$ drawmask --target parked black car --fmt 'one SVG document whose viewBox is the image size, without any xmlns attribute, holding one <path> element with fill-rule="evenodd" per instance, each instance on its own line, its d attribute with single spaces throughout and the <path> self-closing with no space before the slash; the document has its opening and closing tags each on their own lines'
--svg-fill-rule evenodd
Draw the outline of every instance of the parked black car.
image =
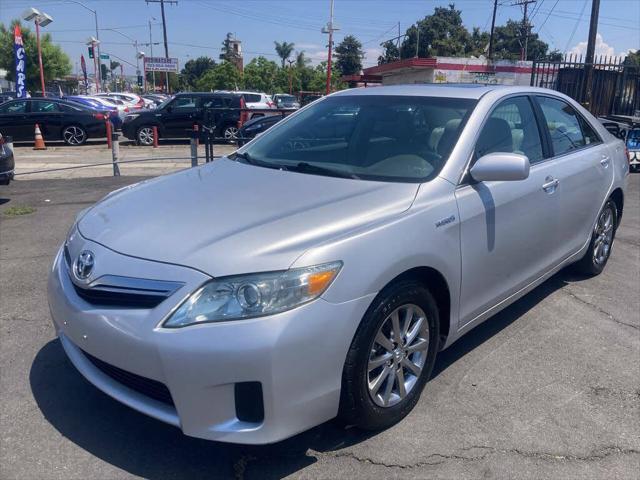
<svg viewBox="0 0 640 480">
<path fill-rule="evenodd" d="M 157 127 L 159 138 L 189 138 L 194 126 L 215 125 L 214 136 L 223 137 L 230 141 L 235 139 L 238 131 L 238 123 L 240 119 L 240 103 L 241 95 L 229 92 L 212 92 L 208 93 L 194 92 L 192 93 L 180 93 L 162 103 L 156 108 L 128 114 L 124 120 L 122 131 L 124 136 L 142 145 L 151 145 L 153 141 L 153 126 Z"/>
<path fill-rule="evenodd" d="M 13 151 L 9 148 L 5 141 L 5 139 L 0 133 L 0 185 L 8 185 L 14 176 L 14 170 L 15 166 L 14 157 Z"/>
<path fill-rule="evenodd" d="M 247 143 L 257 135 L 263 133 L 284 118 L 282 115 L 273 115 L 264 117 L 254 118 L 244 123 L 238 132 L 237 139 L 238 146 L 241 146 Z"/>
<path fill-rule="evenodd" d="M 13 137 L 14 141 L 33 141 L 34 137 L 35 124 L 38 124 L 45 141 L 53 141 L 62 140 L 69 145 L 82 145 L 89 137 L 106 137 L 105 113 L 76 103 L 52 98 L 27 98 L 11 100 L 0 105 L 0 129 L 5 135 Z"/>
</svg>

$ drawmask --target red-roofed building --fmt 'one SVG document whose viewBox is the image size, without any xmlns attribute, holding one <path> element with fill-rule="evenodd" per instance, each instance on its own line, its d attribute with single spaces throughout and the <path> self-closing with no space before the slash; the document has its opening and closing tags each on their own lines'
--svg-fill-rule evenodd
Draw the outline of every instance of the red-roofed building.
<svg viewBox="0 0 640 480">
<path fill-rule="evenodd" d="M 532 62 L 502 60 L 490 62 L 485 58 L 433 57 L 429 58 L 411 58 L 363 69 L 363 75 L 381 77 L 383 85 L 419 83 L 469 83 L 492 84 L 521 85 L 529 85 L 532 71 Z"/>
</svg>

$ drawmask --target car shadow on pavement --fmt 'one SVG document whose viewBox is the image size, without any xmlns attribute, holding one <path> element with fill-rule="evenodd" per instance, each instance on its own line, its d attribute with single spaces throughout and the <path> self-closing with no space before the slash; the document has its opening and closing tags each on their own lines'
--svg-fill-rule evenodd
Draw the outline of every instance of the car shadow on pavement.
<svg viewBox="0 0 640 480">
<path fill-rule="evenodd" d="M 65 437 L 98 458 L 132 474 L 151 479 L 180 478 L 245 478 L 247 468 L 259 479 L 272 479 L 281 478 L 303 469 L 318 461 L 309 450 L 320 452 L 337 451 L 366 440 L 376 433 L 341 427 L 337 422 L 331 421 L 276 444 L 264 446 L 241 446 L 201 440 L 185 436 L 176 428 L 159 422 L 122 405 L 96 389 L 81 376 L 67 359 L 58 339 L 48 342 L 37 354 L 30 370 L 30 385 L 37 404 L 47 421 Z M 549 295 L 575 279 L 570 274 L 561 272 L 506 309 L 478 327 L 440 354 L 432 376 L 438 376 L 459 359 L 514 322 Z"/>
</svg>

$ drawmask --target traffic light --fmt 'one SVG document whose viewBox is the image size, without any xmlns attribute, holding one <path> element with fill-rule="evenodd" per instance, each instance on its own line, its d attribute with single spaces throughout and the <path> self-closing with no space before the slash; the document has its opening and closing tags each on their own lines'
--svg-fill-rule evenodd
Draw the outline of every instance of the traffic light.
<svg viewBox="0 0 640 480">
<path fill-rule="evenodd" d="M 143 77 L 142 75 L 138 75 L 137 78 L 137 85 L 140 87 L 144 86 L 143 85 Z"/>
<path fill-rule="evenodd" d="M 90 59 L 93 59 L 94 57 L 94 47 L 92 46 L 88 46 L 88 55 Z"/>
</svg>

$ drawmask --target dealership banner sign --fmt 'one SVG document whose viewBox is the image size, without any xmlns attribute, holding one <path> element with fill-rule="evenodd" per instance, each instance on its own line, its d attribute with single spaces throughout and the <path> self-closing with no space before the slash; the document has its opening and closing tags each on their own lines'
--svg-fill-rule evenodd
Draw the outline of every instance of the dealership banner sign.
<svg viewBox="0 0 640 480">
<path fill-rule="evenodd" d="M 27 97 L 26 82 L 26 54 L 23 43 L 21 32 L 19 25 L 15 25 L 14 30 L 14 44 L 15 60 L 16 98 L 23 98 Z"/>
<path fill-rule="evenodd" d="M 144 70 L 147 72 L 165 72 L 178 73 L 179 69 L 178 64 L 178 58 L 152 57 L 144 57 Z"/>
<path fill-rule="evenodd" d="M 84 85 L 86 90 L 88 87 L 88 81 L 87 72 L 86 63 L 85 59 L 83 55 L 81 55 L 81 68 L 83 73 Z"/>
</svg>

